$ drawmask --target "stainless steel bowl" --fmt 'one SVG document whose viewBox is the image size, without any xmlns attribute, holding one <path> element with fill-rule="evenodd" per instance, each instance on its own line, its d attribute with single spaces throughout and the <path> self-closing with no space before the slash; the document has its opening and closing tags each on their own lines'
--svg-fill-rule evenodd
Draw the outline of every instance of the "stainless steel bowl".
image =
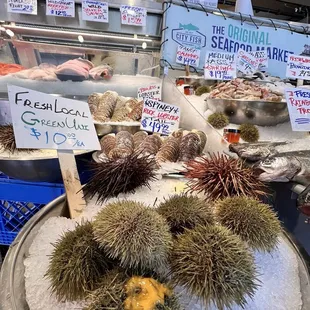
<svg viewBox="0 0 310 310">
<path fill-rule="evenodd" d="M 273 126 L 278 124 L 283 123 L 289 120 L 289 114 L 286 102 L 251 101 L 233 100 L 225 99 L 206 99 L 208 108 L 214 112 L 222 112 L 226 114 L 229 118 L 231 123 L 238 124 L 248 123 L 261 126 Z"/>
</svg>

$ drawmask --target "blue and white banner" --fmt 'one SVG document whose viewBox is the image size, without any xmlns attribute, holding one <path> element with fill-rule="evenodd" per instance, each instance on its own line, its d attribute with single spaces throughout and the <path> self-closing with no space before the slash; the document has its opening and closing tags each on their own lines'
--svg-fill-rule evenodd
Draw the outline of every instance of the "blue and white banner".
<svg viewBox="0 0 310 310">
<path fill-rule="evenodd" d="M 175 5 L 171 5 L 171 7 L 166 11 L 165 18 L 166 27 L 168 27 L 164 32 L 166 41 L 163 46 L 163 58 L 173 65 L 176 65 L 176 55 L 179 45 L 189 46 L 200 50 L 200 55 L 199 68 L 203 70 L 205 59 L 206 51 L 216 51 L 234 53 L 238 53 L 239 48 L 248 52 L 266 50 L 269 59 L 268 66 L 268 72 L 273 75 L 285 78 L 287 61 L 290 54 L 300 55 L 309 52 L 310 38 L 305 35 L 291 32 L 291 31 L 262 26 L 257 28 L 254 24 L 243 24 L 239 21 L 227 18 L 226 21 L 223 16 L 209 14 L 207 17 L 205 12 L 192 9 L 188 13 L 187 8 Z"/>
</svg>

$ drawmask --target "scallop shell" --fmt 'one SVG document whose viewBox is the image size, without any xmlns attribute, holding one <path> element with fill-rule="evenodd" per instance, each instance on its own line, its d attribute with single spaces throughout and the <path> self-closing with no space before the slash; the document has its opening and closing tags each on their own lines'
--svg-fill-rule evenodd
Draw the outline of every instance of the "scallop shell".
<svg viewBox="0 0 310 310">
<path fill-rule="evenodd" d="M 191 132 L 182 138 L 180 145 L 180 149 L 179 160 L 182 161 L 188 161 L 194 158 L 199 155 L 200 149 L 200 141 L 199 136 L 195 133 Z"/>
<path fill-rule="evenodd" d="M 92 115 L 94 116 L 96 113 L 98 109 L 98 106 L 94 104 L 89 104 L 89 108 Z"/>
<path fill-rule="evenodd" d="M 134 149 L 137 149 L 140 145 L 146 138 L 148 136 L 147 132 L 143 131 L 139 131 L 137 132 L 133 135 L 134 145 Z"/>
<path fill-rule="evenodd" d="M 115 148 L 116 144 L 116 140 L 115 135 L 107 135 L 102 138 L 101 137 L 100 143 L 102 151 L 107 155 L 109 154 L 111 150 Z"/>
<path fill-rule="evenodd" d="M 141 119 L 143 107 L 143 101 L 139 101 L 141 102 L 137 102 L 133 105 L 130 105 L 131 109 L 132 109 L 130 113 L 128 114 L 128 118 L 134 121 L 137 121 Z"/>
<path fill-rule="evenodd" d="M 200 153 L 199 151 L 200 155 L 203 151 L 206 145 L 207 141 L 207 136 L 203 131 L 195 130 L 196 129 L 192 130 L 192 132 L 197 134 L 200 140 Z"/>
<path fill-rule="evenodd" d="M 176 162 L 179 156 L 179 140 L 176 138 L 172 136 L 169 136 L 164 142 L 159 151 L 156 155 L 156 161 L 159 162 L 165 162 L 167 161 Z"/>
<path fill-rule="evenodd" d="M 179 129 L 175 131 L 171 134 L 172 136 L 178 139 L 181 139 L 183 136 L 184 130 L 180 128 L 181 129 Z"/>
<path fill-rule="evenodd" d="M 130 112 L 129 108 L 126 106 L 122 106 L 124 107 L 117 109 L 119 110 L 115 110 L 112 116 L 111 120 L 114 121 L 120 122 L 126 120 L 128 117 L 128 115 Z"/>
<path fill-rule="evenodd" d="M 124 158 L 132 154 L 132 150 L 128 148 L 124 147 L 116 147 L 109 152 L 108 157 L 111 159 L 117 160 L 118 159 Z"/>
<path fill-rule="evenodd" d="M 98 109 L 96 113 L 95 118 L 100 121 L 104 122 L 110 119 L 113 113 L 116 103 L 118 96 L 116 92 L 108 91 L 106 91 L 100 98 Z"/>
<path fill-rule="evenodd" d="M 97 93 L 93 93 L 90 95 L 89 96 L 87 101 L 89 105 L 93 105 L 98 106 L 99 104 L 100 99 L 102 95 L 103 94 Z"/>
<path fill-rule="evenodd" d="M 137 150 L 138 152 L 142 152 L 144 154 L 153 154 L 155 155 L 159 150 L 161 144 L 161 140 L 159 136 L 157 137 L 154 135 L 149 135 L 151 136 L 147 136 L 144 140 L 139 146 Z"/>
<path fill-rule="evenodd" d="M 121 131 L 116 134 L 116 147 L 119 148 L 127 148 L 131 150 L 135 149 L 134 148 L 134 141 L 132 135 L 127 131 Z"/>
</svg>

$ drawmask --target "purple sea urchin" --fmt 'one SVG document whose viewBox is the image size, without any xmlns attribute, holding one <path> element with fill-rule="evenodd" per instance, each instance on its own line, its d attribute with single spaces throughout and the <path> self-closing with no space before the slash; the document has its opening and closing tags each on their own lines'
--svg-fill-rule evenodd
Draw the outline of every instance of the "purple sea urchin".
<svg viewBox="0 0 310 310">
<path fill-rule="evenodd" d="M 239 237 L 235 235 L 227 229 L 223 227 L 210 225 L 211 226 L 198 226 L 194 229 L 178 237 L 171 252 L 170 263 L 172 280 L 174 284 L 183 286 L 192 294 L 202 299 L 207 307 L 210 303 L 214 303 L 219 309 L 230 308 L 234 303 L 239 306 L 244 307 L 246 303 L 246 296 L 253 297 L 257 287 L 256 280 L 256 271 L 253 257 Z"/>
<path fill-rule="evenodd" d="M 172 236 L 170 233 L 169 228 L 164 218 L 159 215 L 155 210 L 147 207 L 140 203 L 132 201 L 118 201 L 120 202 L 110 203 L 98 213 L 93 223 L 95 238 L 108 254 L 112 258 L 119 259 L 122 267 L 129 268 L 148 268 L 152 269 L 165 264 L 171 244 Z"/>
<path fill-rule="evenodd" d="M 142 156 L 137 153 L 133 153 L 124 158 L 117 160 L 110 159 L 102 163 L 93 163 L 93 175 L 88 183 L 83 188 L 84 196 L 88 198 L 92 198 L 96 195 L 98 195 L 97 202 L 102 203 L 109 197 L 113 197 L 117 196 L 121 193 L 133 193 L 137 187 L 149 186 L 149 182 L 156 179 L 154 170 L 156 165 L 155 160 L 148 156 Z"/>
<path fill-rule="evenodd" d="M 197 225 L 207 225 L 214 224 L 214 216 L 206 202 L 197 197 L 183 194 L 181 195 L 174 195 L 170 197 L 159 205 L 157 212 L 164 217 L 167 221 L 170 228 L 171 233 L 174 235 L 182 234 L 185 229 L 193 229 Z"/>
<path fill-rule="evenodd" d="M 240 137 L 246 142 L 253 143 L 258 141 L 259 139 L 259 132 L 258 128 L 254 125 L 250 124 L 243 124 L 239 126 L 240 133 Z"/>
<path fill-rule="evenodd" d="M 252 168 L 246 167 L 241 160 L 230 158 L 224 155 L 215 154 L 211 154 L 207 157 L 200 157 L 186 163 L 186 168 L 185 177 L 189 179 L 188 184 L 192 192 L 204 193 L 207 199 L 211 199 L 215 200 L 222 197 L 239 196 L 251 196 L 258 197 L 265 194 L 264 190 L 266 189 L 265 184 L 258 180 L 258 179 Z"/>
<path fill-rule="evenodd" d="M 229 119 L 225 114 L 220 112 L 217 112 L 212 114 L 208 117 L 208 121 L 214 128 L 218 129 L 221 129 L 228 125 L 229 125 Z"/>
<path fill-rule="evenodd" d="M 242 240 L 246 241 L 251 247 L 257 250 L 270 251 L 277 245 L 279 236 L 282 230 L 281 225 L 274 211 L 267 205 L 253 198 L 241 196 L 242 197 L 233 197 L 220 200 L 215 203 L 215 207 L 217 219 L 222 225 L 228 228 L 236 234 L 240 236 Z"/>
</svg>

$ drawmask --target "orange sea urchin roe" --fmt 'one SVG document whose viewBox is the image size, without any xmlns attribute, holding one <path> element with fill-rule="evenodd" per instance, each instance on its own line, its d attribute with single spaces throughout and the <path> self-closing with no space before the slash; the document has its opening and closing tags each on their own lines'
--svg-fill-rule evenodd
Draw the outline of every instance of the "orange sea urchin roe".
<svg viewBox="0 0 310 310">
<path fill-rule="evenodd" d="M 153 310 L 157 304 L 164 304 L 165 295 L 170 296 L 171 292 L 166 286 L 151 278 L 136 277 L 132 277 L 127 283 L 125 287 L 125 291 L 127 296 L 126 300 L 124 302 L 124 310 Z"/>
</svg>

